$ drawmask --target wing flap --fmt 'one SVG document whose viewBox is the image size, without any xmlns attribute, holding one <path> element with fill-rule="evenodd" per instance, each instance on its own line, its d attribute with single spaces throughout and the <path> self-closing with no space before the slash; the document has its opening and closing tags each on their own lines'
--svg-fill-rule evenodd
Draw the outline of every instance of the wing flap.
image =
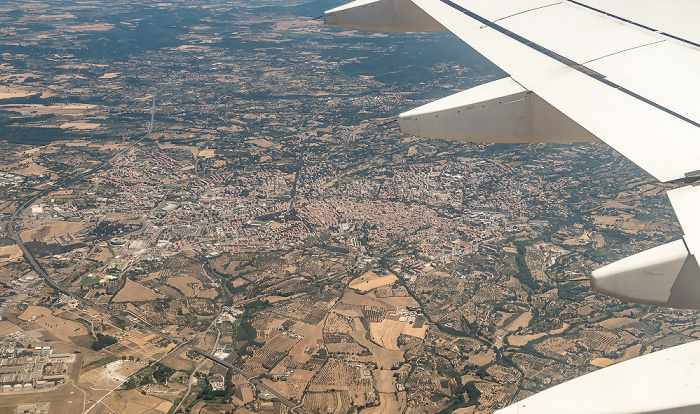
<svg viewBox="0 0 700 414">
<path fill-rule="evenodd" d="M 593 290 L 603 294 L 636 303 L 674 308 L 693 309 L 700 309 L 700 268 L 694 256 L 690 255 L 683 240 L 677 240 L 625 258 L 596 270 L 592 272 L 590 282 Z"/>
<path fill-rule="evenodd" d="M 598 139 L 594 136 L 550 105 L 534 93 L 527 90 L 510 78 L 505 78 L 466 90 L 401 114 L 398 118 L 400 132 L 432 138 L 476 142 L 523 143 L 550 142 L 590 142 Z"/>
</svg>

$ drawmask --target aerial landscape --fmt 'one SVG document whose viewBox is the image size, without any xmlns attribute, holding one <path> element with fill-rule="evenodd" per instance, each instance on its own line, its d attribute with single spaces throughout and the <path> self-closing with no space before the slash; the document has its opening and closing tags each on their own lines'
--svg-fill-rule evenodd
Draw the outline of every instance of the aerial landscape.
<svg viewBox="0 0 700 414">
<path fill-rule="evenodd" d="M 0 414 L 215 413 L 490 413 L 538 392 L 603 367 L 700 338 L 696 312 L 636 305 L 591 292 L 587 277 L 592 270 L 641 250 L 681 237 L 681 231 L 664 191 L 669 189 L 603 143 L 540 145 L 477 144 L 425 139 L 399 134 L 393 121 L 398 113 L 470 87 L 503 77 L 503 73 L 450 34 L 378 34 L 325 26 L 318 15 L 342 2 L 293 0 L 160 2 L 9 0 L 0 5 L 0 370 Z"/>
</svg>

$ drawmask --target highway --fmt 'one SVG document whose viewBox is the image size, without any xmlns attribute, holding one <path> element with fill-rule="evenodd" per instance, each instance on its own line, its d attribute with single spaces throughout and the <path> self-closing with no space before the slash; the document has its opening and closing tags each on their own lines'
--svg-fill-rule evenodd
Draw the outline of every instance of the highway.
<svg viewBox="0 0 700 414">
<path fill-rule="evenodd" d="M 310 414 L 296 404 L 242 370 L 204 350 L 200 349 L 153 328 L 140 321 L 135 317 L 124 316 L 112 310 L 96 304 L 68 291 L 68 290 L 51 278 L 26 247 L 15 229 L 15 221 L 22 212 L 38 199 L 59 188 L 77 181 L 108 166 L 119 156 L 124 153 L 149 136 L 153 129 L 155 117 L 155 95 L 151 109 L 151 120 L 146 134 L 106 162 L 98 167 L 57 183 L 43 190 L 19 206 L 12 216 L 7 226 L 7 232 L 20 248 L 26 259 L 34 269 L 45 281 L 48 285 L 65 295 L 74 299 L 86 306 L 126 322 L 169 341 L 196 352 L 208 359 L 241 375 L 261 390 L 273 396 L 291 409 L 291 411 L 303 414 Z"/>
</svg>

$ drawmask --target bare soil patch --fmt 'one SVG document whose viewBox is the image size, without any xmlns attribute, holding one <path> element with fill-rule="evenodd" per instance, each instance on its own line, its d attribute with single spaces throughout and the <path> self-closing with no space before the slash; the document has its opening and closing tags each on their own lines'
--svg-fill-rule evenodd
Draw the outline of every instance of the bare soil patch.
<svg viewBox="0 0 700 414">
<path fill-rule="evenodd" d="M 215 157 L 216 154 L 215 149 L 206 149 L 199 151 L 199 152 L 197 156 L 200 158 L 211 158 Z"/>
<path fill-rule="evenodd" d="M 470 355 L 468 361 L 469 363 L 481 366 L 485 365 L 494 360 L 496 356 L 495 352 L 491 348 L 486 351 L 475 355 Z"/>
<path fill-rule="evenodd" d="M 602 368 L 606 367 L 615 363 L 615 361 L 611 359 L 607 358 L 595 358 L 590 361 L 590 364 L 594 366 Z"/>
<path fill-rule="evenodd" d="M 395 393 L 379 393 L 380 406 L 376 407 L 367 408 L 360 411 L 360 414 L 395 414 L 401 412 L 399 408 L 399 404 Z"/>
<path fill-rule="evenodd" d="M 119 360 L 110 363 L 105 366 L 94 369 L 82 374 L 80 380 L 81 384 L 86 383 L 91 389 L 106 390 L 111 390 L 119 385 L 131 375 L 144 367 L 144 365 L 136 362 Z"/>
<path fill-rule="evenodd" d="M 413 297 L 407 296 L 403 297 L 389 297 L 381 298 L 382 301 L 394 306 L 397 308 L 418 308 L 421 306 Z"/>
<path fill-rule="evenodd" d="M 0 321 L 0 336 L 10 335 L 10 334 L 21 331 L 20 330 L 20 328 L 19 328 L 11 322 L 9 321 Z"/>
<path fill-rule="evenodd" d="M 127 278 L 125 285 L 117 294 L 113 299 L 113 302 L 133 302 L 150 301 L 164 297 L 151 289 L 150 289 L 139 284 Z"/>
<path fill-rule="evenodd" d="M 388 369 L 397 364 L 404 362 L 403 351 L 387 349 L 373 343 L 366 339 L 365 336 L 366 331 L 363 330 L 354 331 L 350 334 L 354 340 L 367 349 L 373 354 L 372 361 L 376 362 L 379 368 L 384 369 Z"/>
<path fill-rule="evenodd" d="M 204 289 L 200 280 L 192 276 L 180 276 L 178 277 L 168 278 L 167 283 L 180 291 L 187 297 L 194 296 L 208 298 L 213 298 L 217 296 L 217 293 L 215 289 Z"/>
<path fill-rule="evenodd" d="M 27 230 L 19 234 L 24 242 L 35 241 L 45 241 L 50 240 L 55 237 L 65 236 L 69 234 L 74 234 L 84 229 L 90 225 L 87 223 L 79 222 L 57 221 L 43 221 L 36 227 L 30 230 Z"/>
<path fill-rule="evenodd" d="M 100 123 L 92 123 L 83 121 L 81 122 L 67 122 L 60 125 L 61 130 L 62 129 L 87 130 L 95 129 L 101 125 Z"/>
<path fill-rule="evenodd" d="M 18 245 L 11 245 L 7 246 L 0 247 L 0 263 L 8 262 L 22 257 L 24 255 Z"/>
<path fill-rule="evenodd" d="M 115 391 L 105 398 L 106 405 L 113 410 L 121 414 L 138 414 L 167 413 L 173 404 L 169 401 L 155 397 L 141 394 L 137 389 L 125 390 Z"/>
<path fill-rule="evenodd" d="M 42 307 L 34 306 L 29 306 L 26 311 L 19 316 L 19 319 L 33 322 L 41 327 L 60 340 L 68 342 L 72 339 L 69 337 L 85 335 L 88 333 L 86 327 L 80 323 L 60 318 L 52 314 L 51 310 Z"/>
<path fill-rule="evenodd" d="M 388 370 L 374 370 L 373 375 L 376 381 L 376 388 L 379 393 L 391 393 L 395 392 L 396 379 L 393 375 L 397 372 L 396 371 Z"/>
<path fill-rule="evenodd" d="M 272 142 L 264 139 L 258 139 L 254 140 L 250 140 L 245 142 L 256 145 L 265 148 L 270 147 L 276 145 Z"/>
<path fill-rule="evenodd" d="M 420 328 L 413 328 L 411 323 L 406 322 L 402 322 L 386 319 L 379 323 L 370 323 L 370 333 L 373 341 L 387 349 L 398 350 L 399 348 L 397 342 L 398 339 L 401 334 L 405 334 L 424 339 L 428 326 L 424 325 Z"/>
<path fill-rule="evenodd" d="M 523 328 L 527 327 L 532 317 L 532 313 L 528 311 L 521 314 L 515 320 L 504 328 L 509 331 L 514 331 L 521 327 Z"/>
<path fill-rule="evenodd" d="M 608 329 L 617 329 L 628 324 L 632 323 L 637 322 L 637 319 L 630 318 L 624 317 L 618 318 L 613 318 L 597 323 L 601 326 Z"/>
<path fill-rule="evenodd" d="M 306 352 L 308 349 L 317 346 L 317 342 L 322 340 L 323 327 L 325 321 L 320 321 L 314 328 L 314 329 L 296 344 L 289 354 L 295 362 L 307 363 L 312 355 Z"/>
<path fill-rule="evenodd" d="M 372 306 L 389 310 L 395 310 L 395 306 L 392 305 L 369 295 L 361 295 L 354 292 L 353 290 L 347 289 L 345 292 L 340 302 L 353 305 L 366 306 Z"/>
<path fill-rule="evenodd" d="M 368 271 L 358 278 L 352 281 L 349 286 L 350 288 L 365 292 L 377 288 L 377 287 L 389 285 L 395 282 L 398 278 L 394 274 L 383 276 L 377 276 L 373 271 Z"/>
</svg>

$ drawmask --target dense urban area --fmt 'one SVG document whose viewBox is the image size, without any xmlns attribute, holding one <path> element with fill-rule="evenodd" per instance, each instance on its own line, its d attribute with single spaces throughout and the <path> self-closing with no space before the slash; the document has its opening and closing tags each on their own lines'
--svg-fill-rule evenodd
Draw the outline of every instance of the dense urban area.
<svg viewBox="0 0 700 414">
<path fill-rule="evenodd" d="M 640 355 L 699 338 L 696 313 L 633 305 L 593 293 L 587 282 L 591 269 L 681 236 L 663 186 L 602 143 L 579 145 L 489 145 L 429 140 L 399 134 L 393 121 L 399 112 L 504 75 L 450 34 L 377 34 L 327 27 L 317 16 L 338 3 L 241 1 L 138 2 L 11 0 L 0 6 L 0 239 L 0 414 L 215 413 L 489 413 L 561 382 Z"/>
</svg>

